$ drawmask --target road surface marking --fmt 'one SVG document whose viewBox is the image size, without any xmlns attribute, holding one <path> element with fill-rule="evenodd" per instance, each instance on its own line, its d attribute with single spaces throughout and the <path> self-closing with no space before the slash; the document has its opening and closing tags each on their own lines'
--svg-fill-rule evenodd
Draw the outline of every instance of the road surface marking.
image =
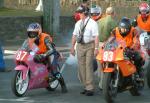
<svg viewBox="0 0 150 103">
<path fill-rule="evenodd" d="M 33 100 L 26 100 L 30 98 L 26 97 L 22 97 L 24 98 L 14 99 L 0 99 L 0 101 L 8 101 L 15 102 L 13 101 L 21 102 L 22 101 L 30 103 L 35 103 L 35 101 Z"/>
<path fill-rule="evenodd" d="M 16 51 L 10 50 L 4 50 L 4 54 L 16 54 Z"/>
</svg>

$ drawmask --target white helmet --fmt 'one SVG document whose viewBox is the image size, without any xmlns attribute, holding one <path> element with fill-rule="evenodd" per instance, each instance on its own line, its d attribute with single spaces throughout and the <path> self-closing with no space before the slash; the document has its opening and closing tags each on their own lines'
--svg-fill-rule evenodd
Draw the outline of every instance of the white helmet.
<svg viewBox="0 0 150 103">
<path fill-rule="evenodd" d="M 38 23 L 33 23 L 29 24 L 29 25 L 27 29 L 27 32 L 37 32 L 41 31 L 41 25 Z"/>
<path fill-rule="evenodd" d="M 34 38 L 38 36 L 42 31 L 41 25 L 38 23 L 33 23 L 29 24 L 29 25 L 27 29 L 27 33 L 29 38 Z"/>
<path fill-rule="evenodd" d="M 101 7 L 96 5 L 95 7 L 91 7 L 90 10 L 90 14 L 93 15 L 91 14 L 96 14 L 101 15 L 102 14 L 102 10 Z"/>
</svg>

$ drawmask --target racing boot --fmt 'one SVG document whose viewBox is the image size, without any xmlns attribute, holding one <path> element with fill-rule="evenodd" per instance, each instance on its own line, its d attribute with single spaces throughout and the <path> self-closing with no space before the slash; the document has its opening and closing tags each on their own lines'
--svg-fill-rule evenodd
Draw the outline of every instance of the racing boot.
<svg viewBox="0 0 150 103">
<path fill-rule="evenodd" d="M 59 82 L 61 86 L 61 89 L 62 93 L 67 93 L 68 92 L 67 89 L 65 82 L 61 74 L 59 73 L 57 73 L 55 77 L 56 77 Z"/>
</svg>

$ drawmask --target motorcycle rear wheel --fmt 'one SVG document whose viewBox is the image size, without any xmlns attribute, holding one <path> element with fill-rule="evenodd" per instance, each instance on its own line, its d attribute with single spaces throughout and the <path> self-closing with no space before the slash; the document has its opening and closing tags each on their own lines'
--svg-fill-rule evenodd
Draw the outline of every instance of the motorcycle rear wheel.
<svg viewBox="0 0 150 103">
<path fill-rule="evenodd" d="M 59 84 L 59 81 L 57 79 L 52 82 L 48 84 L 50 85 L 46 88 L 48 91 L 55 91 Z"/>
<path fill-rule="evenodd" d="M 27 77 L 24 81 L 22 77 L 23 73 L 23 72 L 18 70 L 16 71 L 15 72 L 15 73 L 12 79 L 11 83 L 11 87 L 13 92 L 16 96 L 21 97 L 25 94 L 28 88 L 29 82 L 29 75 L 27 75 Z"/>
<path fill-rule="evenodd" d="M 140 96 L 140 93 L 138 89 L 134 87 L 133 87 L 129 90 L 132 96 Z"/>
<path fill-rule="evenodd" d="M 51 91 L 55 91 L 59 84 L 59 82 L 56 78 L 54 81 L 50 82 L 49 81 L 49 85 L 46 89 L 46 90 Z M 57 71 L 61 72 L 60 71 L 60 67 L 61 66 L 57 65 Z"/>
</svg>

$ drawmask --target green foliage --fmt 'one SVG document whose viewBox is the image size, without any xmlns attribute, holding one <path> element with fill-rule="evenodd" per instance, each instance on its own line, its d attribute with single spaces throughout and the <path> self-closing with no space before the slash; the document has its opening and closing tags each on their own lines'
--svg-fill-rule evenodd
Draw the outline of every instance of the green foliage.
<svg viewBox="0 0 150 103">
<path fill-rule="evenodd" d="M 33 10 L 24 10 L 14 9 L 4 8 L 0 8 L 0 16 L 41 16 L 44 14 L 41 12 L 37 12 Z"/>
</svg>

